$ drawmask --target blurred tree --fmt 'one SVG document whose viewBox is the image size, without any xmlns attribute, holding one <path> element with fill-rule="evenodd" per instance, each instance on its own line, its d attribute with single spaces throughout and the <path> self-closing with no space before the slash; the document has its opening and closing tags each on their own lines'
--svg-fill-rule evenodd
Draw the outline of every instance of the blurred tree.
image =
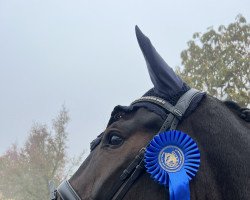
<svg viewBox="0 0 250 200">
<path fill-rule="evenodd" d="M 66 127 L 69 121 L 68 111 L 63 107 L 56 119 L 53 120 L 52 132 L 50 131 L 46 125 L 34 124 L 31 130 L 31 132 L 23 148 L 19 148 L 15 145 L 8 149 L 4 155 L 0 157 L 0 199 L 29 200 L 40 200 L 49 199 L 49 191 L 48 184 L 50 180 L 55 180 L 56 185 L 68 175 L 70 169 L 74 166 L 79 165 L 83 154 L 79 155 L 79 157 L 71 159 L 66 155 L 67 145 L 66 147 L 67 136 Z"/>
<path fill-rule="evenodd" d="M 188 42 L 188 48 L 181 52 L 182 66 L 177 68 L 177 73 L 190 85 L 198 89 L 206 91 L 210 94 L 222 100 L 233 100 L 237 102 L 242 106 L 246 106 L 249 105 L 250 87 L 250 25 L 242 15 L 238 15 L 235 21 L 227 26 L 220 25 L 217 31 L 212 27 L 208 28 L 208 31 L 202 34 L 198 33 L 193 34 L 193 39 Z"/>
</svg>

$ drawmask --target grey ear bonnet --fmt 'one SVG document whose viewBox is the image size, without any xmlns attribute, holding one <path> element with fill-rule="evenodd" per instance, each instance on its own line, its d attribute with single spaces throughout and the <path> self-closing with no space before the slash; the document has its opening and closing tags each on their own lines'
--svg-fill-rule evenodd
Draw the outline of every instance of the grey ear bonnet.
<svg viewBox="0 0 250 200">
<path fill-rule="evenodd" d="M 143 96 L 152 96 L 161 98 L 169 102 L 170 104 L 175 105 L 181 96 L 188 91 L 190 87 L 176 75 L 172 68 L 171 69 L 168 65 L 159 54 L 154 47 L 148 37 L 145 36 L 140 29 L 136 25 L 135 30 L 137 39 L 141 50 L 144 56 L 147 66 L 150 77 L 154 86 L 153 88 L 146 92 Z M 166 119 L 168 113 L 159 106 L 155 104 L 148 102 L 139 102 L 129 106 L 121 106 L 119 105 L 115 107 L 112 113 L 109 121 L 108 126 L 115 121 L 114 117 L 117 113 L 122 112 L 128 113 L 133 111 L 141 107 L 143 107 L 154 113 L 158 114 L 162 119 Z M 197 106 L 201 100 L 205 93 L 200 93 L 200 95 L 197 95 L 193 100 L 187 111 L 185 113 L 184 117 L 188 116 Z"/>
<path fill-rule="evenodd" d="M 183 94 L 190 88 L 182 81 L 180 77 L 176 75 L 172 68 L 166 63 L 156 50 L 149 39 L 149 38 L 144 35 L 140 29 L 136 25 L 135 30 L 137 39 L 141 50 L 144 56 L 147 66 L 150 77 L 154 87 L 153 89 L 156 94 L 163 97 L 169 97 L 174 96 L 181 93 Z"/>
<path fill-rule="evenodd" d="M 154 87 L 145 93 L 143 96 L 152 96 L 159 97 L 169 102 L 170 104 L 175 105 L 180 97 L 191 88 L 183 81 L 181 79 L 173 70 L 164 60 L 159 54 L 154 47 L 148 37 L 144 35 L 137 25 L 135 29 L 137 39 L 141 50 L 145 59 L 150 77 Z M 155 113 L 159 115 L 165 120 L 167 113 L 157 106 L 157 105 L 146 102 L 139 102 L 141 103 L 134 104 L 132 108 L 140 107 L 144 107 Z M 203 93 L 195 98 L 185 114 L 185 116 L 189 115 L 196 107 L 204 95 L 206 93 Z"/>
</svg>

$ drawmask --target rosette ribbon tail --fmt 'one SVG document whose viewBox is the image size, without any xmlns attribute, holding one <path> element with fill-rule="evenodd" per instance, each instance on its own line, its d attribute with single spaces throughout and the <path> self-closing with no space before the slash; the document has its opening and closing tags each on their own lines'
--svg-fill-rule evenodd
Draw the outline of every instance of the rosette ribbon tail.
<svg viewBox="0 0 250 200">
<path fill-rule="evenodd" d="M 185 169 L 181 169 L 180 171 L 172 173 L 169 173 L 169 188 L 170 200 L 190 200 L 190 199 L 189 180 L 187 175 Z"/>
</svg>

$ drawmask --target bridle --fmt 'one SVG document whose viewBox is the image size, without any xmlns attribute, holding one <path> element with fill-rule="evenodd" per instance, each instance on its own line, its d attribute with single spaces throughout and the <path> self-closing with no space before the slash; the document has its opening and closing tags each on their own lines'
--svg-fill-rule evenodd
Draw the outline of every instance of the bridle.
<svg viewBox="0 0 250 200">
<path fill-rule="evenodd" d="M 159 132 L 162 132 L 168 130 L 176 129 L 179 122 L 183 117 L 187 109 L 190 105 L 194 98 L 201 94 L 201 92 L 192 88 L 183 94 L 177 102 L 175 106 L 171 105 L 170 103 L 165 100 L 158 97 L 150 96 L 145 96 L 131 103 L 131 105 L 141 102 L 149 102 L 157 105 L 161 107 L 165 110 L 169 112 L 167 117 L 160 129 Z M 111 191 L 106 199 L 111 200 L 119 200 L 123 199 L 123 198 L 137 178 L 141 175 L 144 170 L 144 159 L 145 147 L 143 147 L 134 159 L 122 173 Z M 51 193 L 50 200 L 56 200 L 57 194 L 64 200 L 81 200 L 81 199 L 67 180 L 64 180 L 58 187 L 57 189 L 54 189 L 53 183 L 50 187 Z"/>
<path fill-rule="evenodd" d="M 187 109 L 190 105 L 194 98 L 203 93 L 195 89 L 192 88 L 183 94 L 177 102 L 175 106 L 171 105 L 170 103 L 165 100 L 158 97 L 152 96 L 144 96 L 139 99 L 134 101 L 131 105 L 141 102 L 149 102 L 157 105 L 169 112 L 168 116 L 160 128 L 159 132 L 162 132 L 168 130 L 176 129 L 179 122 L 183 117 Z M 111 200 L 121 200 L 125 195 L 133 184 L 144 171 L 144 159 L 145 147 L 143 147 L 134 159 L 121 174 L 118 180 L 114 185 L 112 190 L 106 199 Z M 56 200 L 58 195 L 64 200 L 81 200 L 81 199 L 67 180 L 64 180 L 58 187 L 56 190 L 53 185 L 50 186 L 51 194 L 50 200 Z"/>
</svg>

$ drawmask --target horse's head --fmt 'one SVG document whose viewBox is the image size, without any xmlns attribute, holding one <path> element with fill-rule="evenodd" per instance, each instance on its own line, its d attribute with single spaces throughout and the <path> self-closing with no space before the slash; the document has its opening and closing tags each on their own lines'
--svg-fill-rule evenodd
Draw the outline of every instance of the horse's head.
<svg viewBox="0 0 250 200">
<path fill-rule="evenodd" d="M 144 151 L 143 147 L 146 147 L 150 140 L 157 134 L 164 124 L 174 126 L 173 123 L 168 123 L 166 119 L 172 111 L 167 111 L 153 101 L 166 101 L 173 105 L 177 103 L 180 97 L 190 89 L 174 72 L 165 62 L 152 45 L 149 39 L 136 27 L 136 35 L 147 64 L 148 69 L 154 88 L 148 91 L 144 96 L 154 96 L 156 99 L 145 101 L 138 101 L 134 102 L 129 106 L 119 106 L 115 107 L 112 113 L 106 129 L 91 144 L 91 151 L 89 155 L 69 181 L 70 185 L 67 186 L 68 182 L 62 185 L 70 190 L 71 186 L 77 194 L 71 191 L 71 195 L 80 197 L 80 199 L 85 200 L 94 199 L 99 200 L 122 199 L 168 199 L 168 191 L 162 186 L 155 183 L 145 171 L 141 162 Z M 218 117 L 215 117 L 217 111 L 222 114 L 226 108 L 219 101 L 208 96 L 202 101 L 197 109 L 193 112 L 204 95 L 204 93 L 199 93 L 185 112 L 185 120 L 181 120 L 178 126 L 178 129 L 188 133 L 191 137 L 197 141 L 201 151 L 206 148 L 207 152 L 206 156 L 211 156 L 213 142 L 218 144 L 219 138 L 211 139 L 218 133 L 214 127 L 213 123 L 224 123 L 228 122 L 221 116 L 220 122 Z M 202 165 L 200 171 L 206 171 L 207 176 L 197 175 L 192 187 L 196 187 L 195 181 L 199 182 L 200 187 L 199 192 L 203 192 L 206 196 L 205 187 L 214 191 L 209 194 L 215 199 L 216 195 L 212 193 L 218 190 L 207 183 L 214 183 L 212 171 L 207 164 L 205 157 L 201 156 Z M 169 159 L 176 159 L 172 154 Z M 216 158 L 212 158 L 213 162 L 217 162 Z M 206 143 L 207 140 L 213 141 L 211 143 Z M 221 154 L 218 147 L 218 155 Z M 128 182 L 133 183 L 125 185 Z M 139 175 L 131 175 L 137 173 Z M 228 135 L 232 134 L 229 131 Z M 130 180 L 131 176 L 133 180 Z"/>
</svg>

